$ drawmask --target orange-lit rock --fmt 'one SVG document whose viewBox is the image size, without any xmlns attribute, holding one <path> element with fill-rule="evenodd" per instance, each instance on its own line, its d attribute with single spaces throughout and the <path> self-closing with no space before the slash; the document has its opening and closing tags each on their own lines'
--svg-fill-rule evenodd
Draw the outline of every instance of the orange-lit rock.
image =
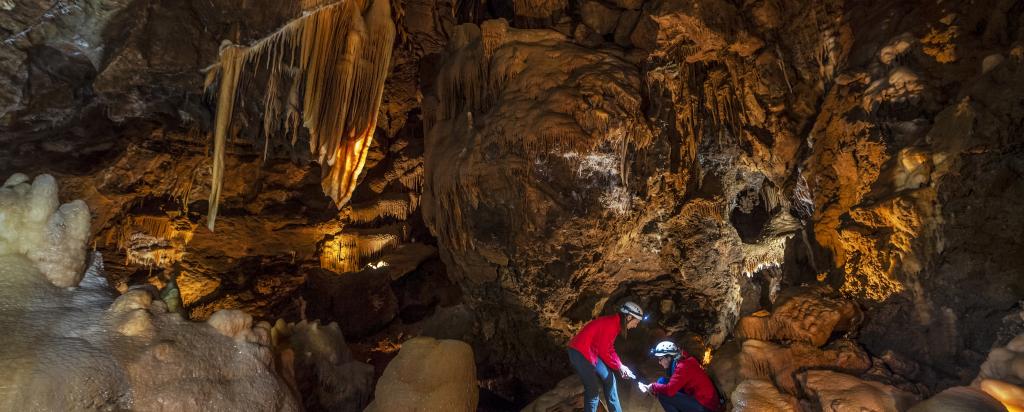
<svg viewBox="0 0 1024 412">
<path fill-rule="evenodd" d="M 906 410 L 917 401 L 912 395 L 890 386 L 868 381 L 864 381 L 852 376 L 831 371 L 816 370 L 800 373 L 801 384 L 820 405 L 828 405 L 830 409 L 838 412 L 870 410 L 884 412 L 896 412 Z"/>
<path fill-rule="evenodd" d="M 781 301 L 777 309 L 768 316 L 756 314 L 740 319 L 735 333 L 737 337 L 764 340 L 782 340 L 806 343 L 818 347 L 826 343 L 833 333 L 852 330 L 861 319 L 862 315 L 859 308 L 851 301 L 829 296 L 829 290 L 824 288 L 813 288 L 797 292 L 789 291 L 793 295 Z"/>
<path fill-rule="evenodd" d="M 856 374 L 866 371 L 871 364 L 869 357 L 855 342 L 840 340 L 825 348 L 821 349 L 797 343 L 790 346 L 784 346 L 757 340 L 748 340 L 743 343 L 740 363 L 741 367 L 740 374 L 744 379 L 760 379 L 771 380 L 783 391 L 790 394 L 798 394 L 795 373 L 805 369 L 834 369 Z"/>
<path fill-rule="evenodd" d="M 798 403 L 795 397 L 780 392 L 770 381 L 762 380 L 745 380 L 739 384 L 730 396 L 734 411 L 765 411 L 794 412 L 798 410 Z"/>
</svg>

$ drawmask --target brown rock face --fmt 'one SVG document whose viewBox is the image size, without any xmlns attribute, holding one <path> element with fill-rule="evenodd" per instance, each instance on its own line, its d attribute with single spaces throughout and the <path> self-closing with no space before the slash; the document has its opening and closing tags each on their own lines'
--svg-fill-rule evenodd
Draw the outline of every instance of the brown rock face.
<svg viewBox="0 0 1024 412">
<path fill-rule="evenodd" d="M 661 2 L 646 8 L 632 32 L 632 43 L 650 48 L 650 63 L 642 70 L 634 63 L 646 58 L 640 50 L 622 53 L 613 48 L 601 49 L 596 38 L 575 28 L 577 46 L 553 30 L 518 30 L 499 20 L 461 28 L 453 36 L 434 87 L 426 95 L 424 220 L 438 238 L 441 256 L 482 317 L 481 347 L 515 349 L 483 351 L 489 362 L 510 371 L 563 361 L 560 348 L 579 324 L 611 308 L 627 297 L 639 301 L 653 313 L 660 329 L 672 333 L 689 330 L 714 346 L 722 343 L 740 314 L 741 286 L 765 279 L 765 304 L 774 298 L 782 274 L 772 271 L 784 262 L 788 241 L 810 215 L 810 199 L 793 197 L 799 180 L 794 178 L 801 128 L 810 125 L 813 103 L 821 95 L 812 82 L 797 79 L 775 50 L 755 54 L 761 47 L 741 30 L 743 14 L 725 2 L 697 9 L 681 2 Z M 656 30 L 649 9 L 687 24 L 665 20 L 665 33 L 643 35 L 644 30 Z M 796 56 L 801 68 L 818 72 L 807 53 Z M 791 210 L 806 207 L 805 215 Z M 620 32 L 613 37 L 626 43 Z"/>
<path fill-rule="evenodd" d="M 799 370 L 814 369 L 833 369 L 855 374 L 859 374 L 867 370 L 870 365 L 870 359 L 855 343 L 848 341 L 838 341 L 829 347 L 822 349 L 802 344 L 785 346 L 757 340 L 744 341 L 742 352 L 741 375 L 744 379 L 764 379 L 773 381 L 780 390 L 790 394 L 798 394 L 796 375 Z"/>
<path fill-rule="evenodd" d="M 608 34 L 614 30 L 619 20 L 619 11 L 598 1 L 585 1 L 580 8 L 581 16 L 584 23 L 600 35 Z"/>
<path fill-rule="evenodd" d="M 530 362 L 559 362 L 563 353 L 547 337 L 532 341 L 522 336 L 537 331 L 567 332 L 561 313 L 576 302 L 571 282 L 580 282 L 575 289 L 601 288 L 606 275 L 580 276 L 581 268 L 591 273 L 616 273 L 624 279 L 632 276 L 632 267 L 650 265 L 656 262 L 622 262 L 627 268 L 601 268 L 601 245 L 609 234 L 599 221 L 619 219 L 633 202 L 622 183 L 624 147 L 645 145 L 649 136 L 639 115 L 639 79 L 637 70 L 612 51 L 587 51 L 554 32 L 510 29 L 500 21 L 481 26 L 461 25 L 453 40 L 437 81 L 438 109 L 428 115 L 432 125 L 426 141 L 425 170 L 429 170 L 424 196 L 424 220 L 439 237 L 445 261 L 453 277 L 485 312 L 484 340 L 495 345 L 526 345 Z M 498 355 L 518 362 L 524 354 L 517 350 Z M 595 301 L 579 309 L 587 316 L 598 308 Z"/>
<path fill-rule="evenodd" d="M 793 296 L 783 300 L 775 311 L 769 315 L 758 314 L 740 319 L 734 336 L 741 338 L 765 340 L 783 340 L 806 343 L 818 347 L 824 345 L 834 333 L 853 330 L 855 325 L 862 321 L 862 315 L 859 308 L 851 301 L 829 297 L 827 289 L 819 288 L 806 291 L 792 292 Z"/>
<path fill-rule="evenodd" d="M 746 380 L 737 386 L 736 390 L 731 393 L 730 397 L 732 401 L 734 411 L 765 411 L 769 410 L 783 412 L 793 412 L 798 410 L 797 407 L 798 403 L 795 397 L 779 392 L 771 382 L 762 380 Z"/>
<path fill-rule="evenodd" d="M 1015 183 L 1002 184 L 1002 177 L 1019 167 L 1013 155 L 1020 140 L 1000 122 L 1019 122 L 1018 99 L 1009 96 L 1020 92 L 1019 64 L 1002 62 L 985 72 L 984 59 L 993 53 L 1017 48 L 1013 43 L 963 35 L 961 28 L 974 23 L 1002 32 L 1001 17 L 993 18 L 990 10 L 999 8 L 994 1 L 988 11 L 965 9 L 925 12 L 923 6 L 908 4 L 885 11 L 889 15 L 913 13 L 917 18 L 866 30 L 879 14 L 849 13 L 849 25 L 863 28 L 845 70 L 822 102 L 821 112 L 811 132 L 811 148 L 805 171 L 814 200 L 813 230 L 815 238 L 831 255 L 833 269 L 829 278 L 847 294 L 861 297 L 870 303 L 863 339 L 871 351 L 896 350 L 926 364 L 934 365 L 948 378 L 962 383 L 992 344 L 1001 325 L 985 319 L 1002 318 L 1019 298 L 1019 277 L 1015 276 L 1019 255 L 1002 250 L 1009 243 L 1001 233 L 1015 233 L 1020 222 L 1010 216 L 1006 201 L 1020 196 L 1021 188 Z M 967 212 L 967 203 L 985 204 L 981 211 Z M 979 256 L 981 249 L 992 256 L 1006 256 L 995 260 Z"/>
<path fill-rule="evenodd" d="M 845 369 L 849 389 L 890 393 L 858 378 L 923 393 L 969 382 L 991 348 L 1005 345 L 1022 327 L 1015 314 L 1023 293 L 1020 202 L 1024 197 L 1021 133 L 1024 122 L 1024 8 L 1010 0 L 963 2 L 900 1 L 548 0 L 483 1 L 405 0 L 392 2 L 398 33 L 373 144 L 352 201 L 339 210 L 320 192 L 320 171 L 303 148 L 307 134 L 298 132 L 297 147 L 261 137 L 262 87 L 252 87 L 238 98 L 217 232 L 205 229 L 211 104 L 202 97 L 203 69 L 216 60 L 222 40 L 247 44 L 324 1 L 75 1 L 0 0 L 0 179 L 15 171 L 54 173 L 63 181 L 63 197 L 82 197 L 93 211 L 92 242 L 104 254 L 108 281 L 123 293 L 145 283 L 180 294 L 182 314 L 202 320 L 220 309 L 240 309 L 258 318 L 324 317 L 340 321 L 339 330 L 370 340 L 378 332 L 398 339 L 407 323 L 426 322 L 414 331 L 471 341 L 481 387 L 524 405 L 522 395 L 547 391 L 568 374 L 563 345 L 580 325 L 629 298 L 642 304 L 653 320 L 618 343 L 627 362 L 639 362 L 656 339 L 692 337 L 697 346 L 720 347 L 724 386 L 750 404 L 785 409 L 799 401 L 830 402 L 845 396 L 826 387 L 800 392 L 796 367 Z M 119 332 L 139 338 L 159 334 L 148 316 L 126 315 Z M 152 356 L 183 356 L 163 349 Z"/>
<path fill-rule="evenodd" d="M 915 403 L 916 399 L 911 395 L 892 387 L 874 382 L 863 381 L 851 376 L 829 371 L 810 371 L 802 374 L 802 384 L 812 395 L 819 405 L 828 405 L 829 410 L 838 412 L 867 410 L 896 412 L 905 410 Z"/>
</svg>

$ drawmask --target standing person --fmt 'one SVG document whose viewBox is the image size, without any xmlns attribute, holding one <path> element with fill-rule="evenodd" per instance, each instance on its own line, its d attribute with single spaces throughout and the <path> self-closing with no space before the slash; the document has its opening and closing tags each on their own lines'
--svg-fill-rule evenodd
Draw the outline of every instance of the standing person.
<svg viewBox="0 0 1024 412">
<path fill-rule="evenodd" d="M 641 391 L 657 396 L 659 401 L 666 412 L 719 412 L 722 405 L 718 394 L 712 382 L 696 358 L 681 350 L 672 341 L 664 341 L 657 344 L 651 351 L 652 356 L 656 357 L 660 365 L 665 368 L 667 377 L 660 378 L 658 382 L 640 386 Z"/>
<path fill-rule="evenodd" d="M 619 308 L 619 313 L 596 318 L 585 325 L 571 340 L 567 351 L 570 362 L 584 384 L 584 412 L 596 412 L 599 401 L 599 388 L 603 386 L 609 412 L 621 412 L 621 407 L 617 395 L 616 380 L 613 372 L 618 372 L 623 379 L 636 379 L 631 370 L 622 364 L 614 348 L 614 341 L 620 333 L 625 336 L 627 331 L 636 327 L 645 315 L 640 306 L 633 302 L 627 302 Z"/>
</svg>

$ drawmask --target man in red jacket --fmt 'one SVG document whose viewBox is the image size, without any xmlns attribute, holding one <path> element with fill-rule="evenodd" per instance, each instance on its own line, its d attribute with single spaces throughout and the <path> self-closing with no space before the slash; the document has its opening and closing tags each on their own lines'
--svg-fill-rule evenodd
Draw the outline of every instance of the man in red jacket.
<svg viewBox="0 0 1024 412">
<path fill-rule="evenodd" d="M 640 386 L 641 391 L 649 393 L 656 396 L 666 412 L 719 412 L 722 406 L 717 392 L 709 377 L 703 369 L 698 360 L 679 348 L 673 342 L 663 341 L 655 346 L 650 353 L 658 359 L 660 365 L 666 368 L 668 378 L 660 378 L 658 382 Z"/>
<path fill-rule="evenodd" d="M 586 324 L 570 341 L 568 351 L 570 362 L 582 381 L 584 388 L 584 412 L 596 412 L 599 399 L 599 387 L 603 386 L 609 412 L 621 412 L 621 408 L 617 395 L 616 380 L 613 371 L 618 372 L 623 379 L 636 379 L 631 370 L 622 364 L 614 348 L 614 341 L 619 334 L 636 327 L 644 317 L 643 310 L 635 302 L 627 302 L 620 307 L 618 314 L 600 317 Z"/>
</svg>

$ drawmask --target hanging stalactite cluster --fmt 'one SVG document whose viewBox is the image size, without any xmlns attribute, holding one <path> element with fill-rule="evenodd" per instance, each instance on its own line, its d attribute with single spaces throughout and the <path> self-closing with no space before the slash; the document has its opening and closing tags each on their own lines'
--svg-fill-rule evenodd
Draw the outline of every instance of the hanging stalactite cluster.
<svg viewBox="0 0 1024 412">
<path fill-rule="evenodd" d="M 104 239 L 104 245 L 115 244 L 117 248 L 125 253 L 125 265 L 133 264 L 147 266 L 167 267 L 183 259 L 186 247 L 193 237 L 195 226 L 185 216 L 177 214 L 171 214 L 166 216 L 154 216 L 148 215 L 130 216 L 120 225 L 108 231 Z"/>
<path fill-rule="evenodd" d="M 352 204 L 343 209 L 342 215 L 347 215 L 352 222 L 360 224 L 367 224 L 383 218 L 391 218 L 399 220 L 406 220 L 419 206 L 419 196 L 413 193 L 398 193 L 394 194 L 383 195 L 371 201 L 358 204 Z"/>
<path fill-rule="evenodd" d="M 348 273 L 360 271 L 366 259 L 374 259 L 380 256 L 385 250 L 396 247 L 402 242 L 407 240 L 409 229 L 406 224 L 395 224 L 373 229 L 350 229 L 336 234 L 324 242 L 320 248 L 320 267 L 339 273 Z"/>
<path fill-rule="evenodd" d="M 386 0 L 348 0 L 315 8 L 271 35 L 248 47 L 229 45 L 222 48 L 219 62 L 209 71 L 206 84 L 208 88 L 219 78 L 216 120 L 214 134 L 213 180 L 211 189 L 208 227 L 213 230 L 224 176 L 224 156 L 236 101 L 259 72 L 267 75 L 263 112 L 263 132 L 269 148 L 269 136 L 280 133 L 291 136 L 292 144 L 296 143 L 300 126 L 308 130 L 310 151 L 324 168 L 321 184 L 324 191 L 338 206 L 348 202 L 364 164 L 376 124 L 385 81 L 389 70 L 396 29 L 391 17 L 390 3 Z"/>
</svg>

